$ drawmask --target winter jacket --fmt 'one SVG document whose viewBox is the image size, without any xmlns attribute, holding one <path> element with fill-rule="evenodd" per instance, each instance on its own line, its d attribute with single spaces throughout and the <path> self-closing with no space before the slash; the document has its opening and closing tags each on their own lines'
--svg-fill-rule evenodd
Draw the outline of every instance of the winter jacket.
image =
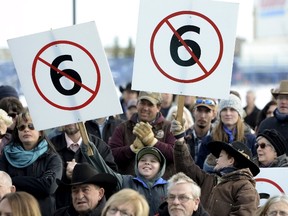
<svg viewBox="0 0 288 216">
<path fill-rule="evenodd" d="M 53 137 L 51 140 L 57 151 L 61 157 L 63 165 L 63 174 L 61 178 L 60 178 L 64 183 L 68 184 L 72 181 L 66 177 L 66 171 L 67 161 L 72 161 L 74 158 L 77 163 L 88 162 L 83 155 L 88 146 L 82 143 L 79 150 L 76 153 L 71 150 L 67 148 L 67 145 L 65 137 L 65 133 L 61 134 Z M 92 144 L 97 148 L 107 164 L 113 170 L 117 171 L 117 166 L 115 162 L 110 148 L 104 141 L 97 137 L 93 135 L 89 134 L 89 139 Z M 55 194 L 56 198 L 56 208 L 58 209 L 71 204 L 71 192 L 69 188 L 61 186 L 59 186 Z"/>
<path fill-rule="evenodd" d="M 156 176 L 153 182 L 149 182 L 143 177 L 139 174 L 136 159 L 137 155 L 134 159 L 135 161 L 135 165 L 134 167 L 136 176 L 128 175 L 122 175 L 114 171 L 109 167 L 105 163 L 105 162 L 99 153 L 97 149 L 95 149 L 95 157 L 92 158 L 94 165 L 100 172 L 108 173 L 116 177 L 118 182 L 117 186 L 117 190 L 120 190 L 124 188 L 129 188 L 133 189 L 137 191 L 145 197 L 150 207 L 150 216 L 152 216 L 158 212 L 158 208 L 163 201 L 164 203 L 167 192 L 167 181 L 162 178 L 165 171 L 166 164 L 166 160 L 162 153 L 159 150 L 162 160 L 160 170 Z"/>
<path fill-rule="evenodd" d="M 13 184 L 16 186 L 16 191 L 24 191 L 29 193 L 35 197 L 38 201 L 41 209 L 42 216 L 49 216 L 53 215 L 56 209 L 55 200 L 54 194 L 58 186 L 56 182 L 56 178 L 61 178 L 62 174 L 62 162 L 60 156 L 50 148 L 45 153 L 40 156 L 37 160 L 30 165 L 24 168 L 17 168 L 11 165 L 4 154 L 0 157 L 0 170 L 7 172 L 11 176 Z M 8 144 L 12 146 L 12 143 Z"/>
<path fill-rule="evenodd" d="M 259 196 L 255 187 L 255 181 L 249 169 L 241 169 L 225 174 L 221 177 L 215 174 L 208 174 L 197 166 L 191 156 L 186 145 L 180 142 L 176 142 L 174 148 L 175 166 L 176 172 L 183 172 L 195 181 L 201 188 L 201 202 L 208 213 L 212 216 L 229 216 L 233 215 L 242 216 L 254 216 L 259 203 Z"/>
<path fill-rule="evenodd" d="M 79 214 L 74 208 L 72 204 L 69 206 L 67 206 L 59 209 L 55 212 L 54 216 L 79 216 Z M 102 211 L 106 203 L 105 195 L 99 202 L 95 209 L 85 214 L 85 216 L 101 216 Z"/>
<path fill-rule="evenodd" d="M 276 108 L 273 113 L 274 115 L 274 116 L 263 120 L 259 126 L 258 133 L 262 133 L 265 129 L 274 129 L 281 133 L 286 140 L 286 155 L 288 155 L 288 115 L 286 114 L 281 114 L 278 110 L 278 108 Z"/>
<path fill-rule="evenodd" d="M 109 142 L 109 146 L 110 146 L 119 170 L 119 173 L 123 174 L 134 175 L 134 164 L 135 153 L 131 151 L 130 146 L 134 141 L 136 137 L 133 133 L 133 129 L 138 121 L 138 115 L 136 112 L 131 118 L 131 119 L 124 122 L 119 125 L 116 128 Z M 167 161 L 167 165 L 165 173 L 163 178 L 167 179 L 175 173 L 174 169 L 173 156 L 173 148 L 175 140 L 174 136 L 170 131 L 170 127 L 171 123 L 164 118 L 160 112 L 159 112 L 155 120 L 152 124 L 152 129 L 155 135 L 158 140 L 154 147 L 158 148 L 162 152 L 165 157 Z"/>
<path fill-rule="evenodd" d="M 160 205 L 159 210 L 157 214 L 154 215 L 156 216 L 170 216 L 168 209 L 168 204 L 166 201 Z M 202 205 L 203 204 L 199 204 L 199 206 L 197 210 L 198 211 L 192 212 L 194 213 L 190 216 L 209 216 L 209 215 L 205 210 Z"/>
</svg>

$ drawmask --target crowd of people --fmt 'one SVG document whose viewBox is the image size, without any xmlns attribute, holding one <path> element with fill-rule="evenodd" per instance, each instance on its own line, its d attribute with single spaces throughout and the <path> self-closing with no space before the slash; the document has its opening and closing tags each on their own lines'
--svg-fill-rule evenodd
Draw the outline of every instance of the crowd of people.
<svg viewBox="0 0 288 216">
<path fill-rule="evenodd" d="M 0 215 L 26 216 L 111 216 L 115 215 L 128 216 L 221 216 L 229 215 L 254 216 L 288 216 L 288 198 L 284 194 L 271 197 L 261 206 L 259 193 L 256 189 L 255 177 L 259 174 L 260 168 L 277 167 L 288 167 L 288 80 L 282 80 L 278 88 L 271 90 L 271 98 L 262 110 L 255 105 L 255 95 L 253 91 L 248 91 L 246 97 L 247 106 L 243 107 L 240 95 L 231 89 L 228 99 L 185 96 L 185 101 L 182 118 L 177 118 L 178 97 L 173 94 L 131 90 L 131 82 L 125 87 L 119 87 L 122 94 L 120 101 L 123 111 L 121 115 L 104 117 L 84 122 L 87 132 L 88 143 L 83 141 L 87 138 L 81 132 L 79 122 L 39 131 L 35 128 L 28 107 L 23 107 L 16 90 L 10 86 L 0 86 Z"/>
</svg>

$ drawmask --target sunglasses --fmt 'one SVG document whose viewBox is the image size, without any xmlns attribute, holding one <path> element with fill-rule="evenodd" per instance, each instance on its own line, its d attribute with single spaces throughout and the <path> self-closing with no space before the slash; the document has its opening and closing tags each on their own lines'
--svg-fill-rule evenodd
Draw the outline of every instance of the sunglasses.
<svg viewBox="0 0 288 216">
<path fill-rule="evenodd" d="M 24 125 L 24 124 L 17 127 L 18 130 L 21 131 L 25 130 L 27 126 L 30 130 L 34 130 L 35 129 L 33 124 L 32 123 L 28 123 L 30 124 Z"/>
<path fill-rule="evenodd" d="M 255 146 L 257 150 L 259 146 L 261 149 L 265 149 L 267 147 L 272 146 L 270 144 L 260 143 L 261 144 L 256 144 Z"/>
<path fill-rule="evenodd" d="M 8 117 L 9 116 L 14 119 L 18 114 L 16 113 L 8 113 Z"/>
<path fill-rule="evenodd" d="M 196 99 L 196 102 L 194 103 L 198 104 L 202 104 L 211 105 L 215 106 L 216 105 L 214 100 L 208 99 Z"/>
</svg>

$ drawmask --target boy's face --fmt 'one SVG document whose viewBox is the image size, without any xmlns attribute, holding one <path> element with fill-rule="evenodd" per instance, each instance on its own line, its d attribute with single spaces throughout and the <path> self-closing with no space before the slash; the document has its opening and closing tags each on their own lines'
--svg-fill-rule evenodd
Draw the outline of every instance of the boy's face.
<svg viewBox="0 0 288 216">
<path fill-rule="evenodd" d="M 147 155 L 142 156 L 139 161 L 138 164 L 138 170 L 140 174 L 144 177 L 149 180 L 154 178 L 156 176 L 160 169 L 160 163 L 156 157 L 154 155 L 150 154 L 145 154 Z"/>
</svg>

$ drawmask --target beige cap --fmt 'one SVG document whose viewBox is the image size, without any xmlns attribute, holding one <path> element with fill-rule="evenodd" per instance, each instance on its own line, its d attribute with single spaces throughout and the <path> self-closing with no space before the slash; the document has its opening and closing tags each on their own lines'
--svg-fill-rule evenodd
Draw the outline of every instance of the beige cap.
<svg viewBox="0 0 288 216">
<path fill-rule="evenodd" d="M 161 104 L 162 102 L 162 98 L 160 93 L 150 92 L 144 91 L 140 91 L 139 95 L 138 100 L 142 100 L 144 99 L 149 101 L 153 104 L 155 105 L 157 104 Z"/>
</svg>

